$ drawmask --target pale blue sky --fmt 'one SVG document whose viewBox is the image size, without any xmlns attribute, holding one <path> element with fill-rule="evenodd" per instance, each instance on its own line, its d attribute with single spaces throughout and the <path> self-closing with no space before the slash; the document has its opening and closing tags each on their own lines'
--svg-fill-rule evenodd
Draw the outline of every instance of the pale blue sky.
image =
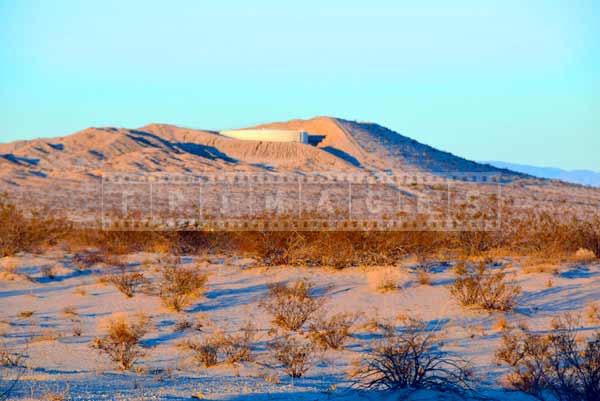
<svg viewBox="0 0 600 401">
<path fill-rule="evenodd" d="M 111 1 L 54 1 L 0 0 L 0 142 L 43 136 L 65 135 L 90 126 L 140 126 L 154 121 L 198 128 L 217 129 L 240 127 L 263 122 L 324 115 L 377 122 L 420 141 L 469 158 L 600 170 L 600 2 L 595 0 L 409 1 L 281 1 Z"/>
</svg>

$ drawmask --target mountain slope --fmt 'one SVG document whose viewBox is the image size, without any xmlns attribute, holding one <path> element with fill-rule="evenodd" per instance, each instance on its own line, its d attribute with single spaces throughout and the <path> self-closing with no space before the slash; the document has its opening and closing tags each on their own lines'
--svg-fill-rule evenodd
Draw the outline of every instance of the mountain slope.
<svg viewBox="0 0 600 401">
<path fill-rule="evenodd" d="M 474 162 L 434 148 L 414 140 L 375 123 L 349 121 L 343 119 L 327 117 L 319 117 L 307 120 L 294 120 L 260 125 L 256 128 L 270 128 L 301 129 L 310 133 L 326 135 L 325 139 L 317 146 L 322 149 L 346 159 L 355 165 L 376 170 L 421 171 L 438 173 L 459 172 L 480 172 L 501 173 L 516 176 L 523 176 L 514 172 L 488 165 Z"/>
</svg>

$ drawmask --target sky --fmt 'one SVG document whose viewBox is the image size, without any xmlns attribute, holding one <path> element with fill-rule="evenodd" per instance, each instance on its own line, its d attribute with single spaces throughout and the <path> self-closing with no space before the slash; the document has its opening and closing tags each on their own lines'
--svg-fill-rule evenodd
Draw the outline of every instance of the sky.
<svg viewBox="0 0 600 401">
<path fill-rule="evenodd" d="M 596 0 L 516 0 L 314 1 L 290 2 L 270 0 L 72 1 L 0 0 L 0 142 L 40 137 L 63 136 L 91 126 L 139 127 L 154 122 L 214 130 L 242 127 L 267 122 L 326 115 L 378 123 L 417 140 L 467 158 L 600 171 L 600 3 Z"/>
</svg>

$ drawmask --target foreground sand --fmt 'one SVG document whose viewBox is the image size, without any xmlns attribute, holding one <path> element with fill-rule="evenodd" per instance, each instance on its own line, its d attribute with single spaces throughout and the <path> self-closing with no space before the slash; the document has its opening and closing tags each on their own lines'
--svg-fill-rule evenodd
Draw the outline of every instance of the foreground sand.
<svg viewBox="0 0 600 401">
<path fill-rule="evenodd" d="M 505 391 L 500 384 L 505 368 L 497 367 L 492 356 L 502 334 L 497 322 L 504 317 L 511 326 L 525 325 L 533 330 L 547 330 L 552 318 L 566 312 L 582 313 L 583 336 L 600 327 L 586 318 L 584 312 L 588 305 L 600 300 L 600 265 L 571 264 L 560 266 L 558 272 L 524 273 L 515 261 L 512 265 L 523 291 L 518 300 L 518 306 L 513 313 L 491 313 L 461 308 L 450 296 L 447 286 L 453 279 L 452 262 L 440 263 L 432 269 L 430 285 L 421 285 L 410 261 L 399 267 L 359 267 L 337 270 L 324 268 L 260 267 L 253 260 L 230 257 L 182 257 L 181 266 L 199 268 L 209 274 L 208 291 L 182 313 L 174 313 L 162 306 L 159 297 L 139 293 L 128 299 L 111 285 L 102 283 L 101 278 L 114 271 L 114 267 L 99 264 L 81 272 L 71 262 L 71 256 L 54 250 L 42 256 L 26 255 L 0 260 L 3 267 L 11 266 L 12 274 L 5 273 L 0 281 L 0 339 L 13 349 L 19 349 L 32 334 L 33 339 L 26 349 L 26 368 L 14 393 L 16 399 L 43 399 L 48 392 L 69 393 L 69 400 L 187 400 L 197 393 L 208 399 L 244 400 L 249 399 L 397 399 L 397 396 L 353 391 L 348 376 L 354 362 L 367 354 L 378 334 L 367 324 L 374 319 L 400 325 L 403 317 L 409 315 L 427 320 L 430 328 L 445 334 L 448 349 L 472 361 L 477 368 L 479 392 L 497 399 L 529 399 L 524 395 Z M 321 287 L 333 287 L 324 310 L 327 315 L 345 311 L 362 313 L 344 350 L 324 352 L 304 378 L 292 380 L 269 358 L 266 347 L 272 325 L 269 317 L 257 306 L 269 283 L 307 278 Z M 102 333 L 100 326 L 103 320 L 118 312 L 136 313 L 145 312 L 152 318 L 152 328 L 142 341 L 147 353 L 129 373 L 117 372 L 111 363 L 90 347 L 91 340 Z M 248 321 L 252 321 L 260 331 L 256 347 L 256 362 L 235 366 L 199 367 L 189 353 L 176 345 L 189 338 L 202 338 L 217 330 L 236 332 Z M 161 254 L 136 254 L 125 257 L 130 269 L 143 271 L 151 279 L 161 265 Z M 382 270 L 398 284 L 399 289 L 382 293 L 373 287 L 381 278 Z M 202 330 L 174 331 L 175 325 L 184 318 L 194 318 L 202 322 Z M 44 266 L 52 266 L 56 277 L 52 280 L 41 273 Z M 416 393 L 412 399 L 441 398 L 438 394 Z M 82 336 L 73 335 L 75 325 L 81 326 Z"/>
</svg>

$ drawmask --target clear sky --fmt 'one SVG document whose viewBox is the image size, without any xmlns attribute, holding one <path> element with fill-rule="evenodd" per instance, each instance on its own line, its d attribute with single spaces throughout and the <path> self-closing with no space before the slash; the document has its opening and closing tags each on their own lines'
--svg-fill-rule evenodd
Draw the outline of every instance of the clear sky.
<svg viewBox="0 0 600 401">
<path fill-rule="evenodd" d="M 89 126 L 137 127 L 155 121 L 197 128 L 218 129 L 241 127 L 262 122 L 326 115 L 377 122 L 420 141 L 468 158 L 600 170 L 600 2 L 596 0 L 515 0 L 313 1 L 291 2 L 278 0 L 114 1 L 56 1 L 0 0 L 0 142 L 44 136 L 66 135 Z"/>
</svg>

